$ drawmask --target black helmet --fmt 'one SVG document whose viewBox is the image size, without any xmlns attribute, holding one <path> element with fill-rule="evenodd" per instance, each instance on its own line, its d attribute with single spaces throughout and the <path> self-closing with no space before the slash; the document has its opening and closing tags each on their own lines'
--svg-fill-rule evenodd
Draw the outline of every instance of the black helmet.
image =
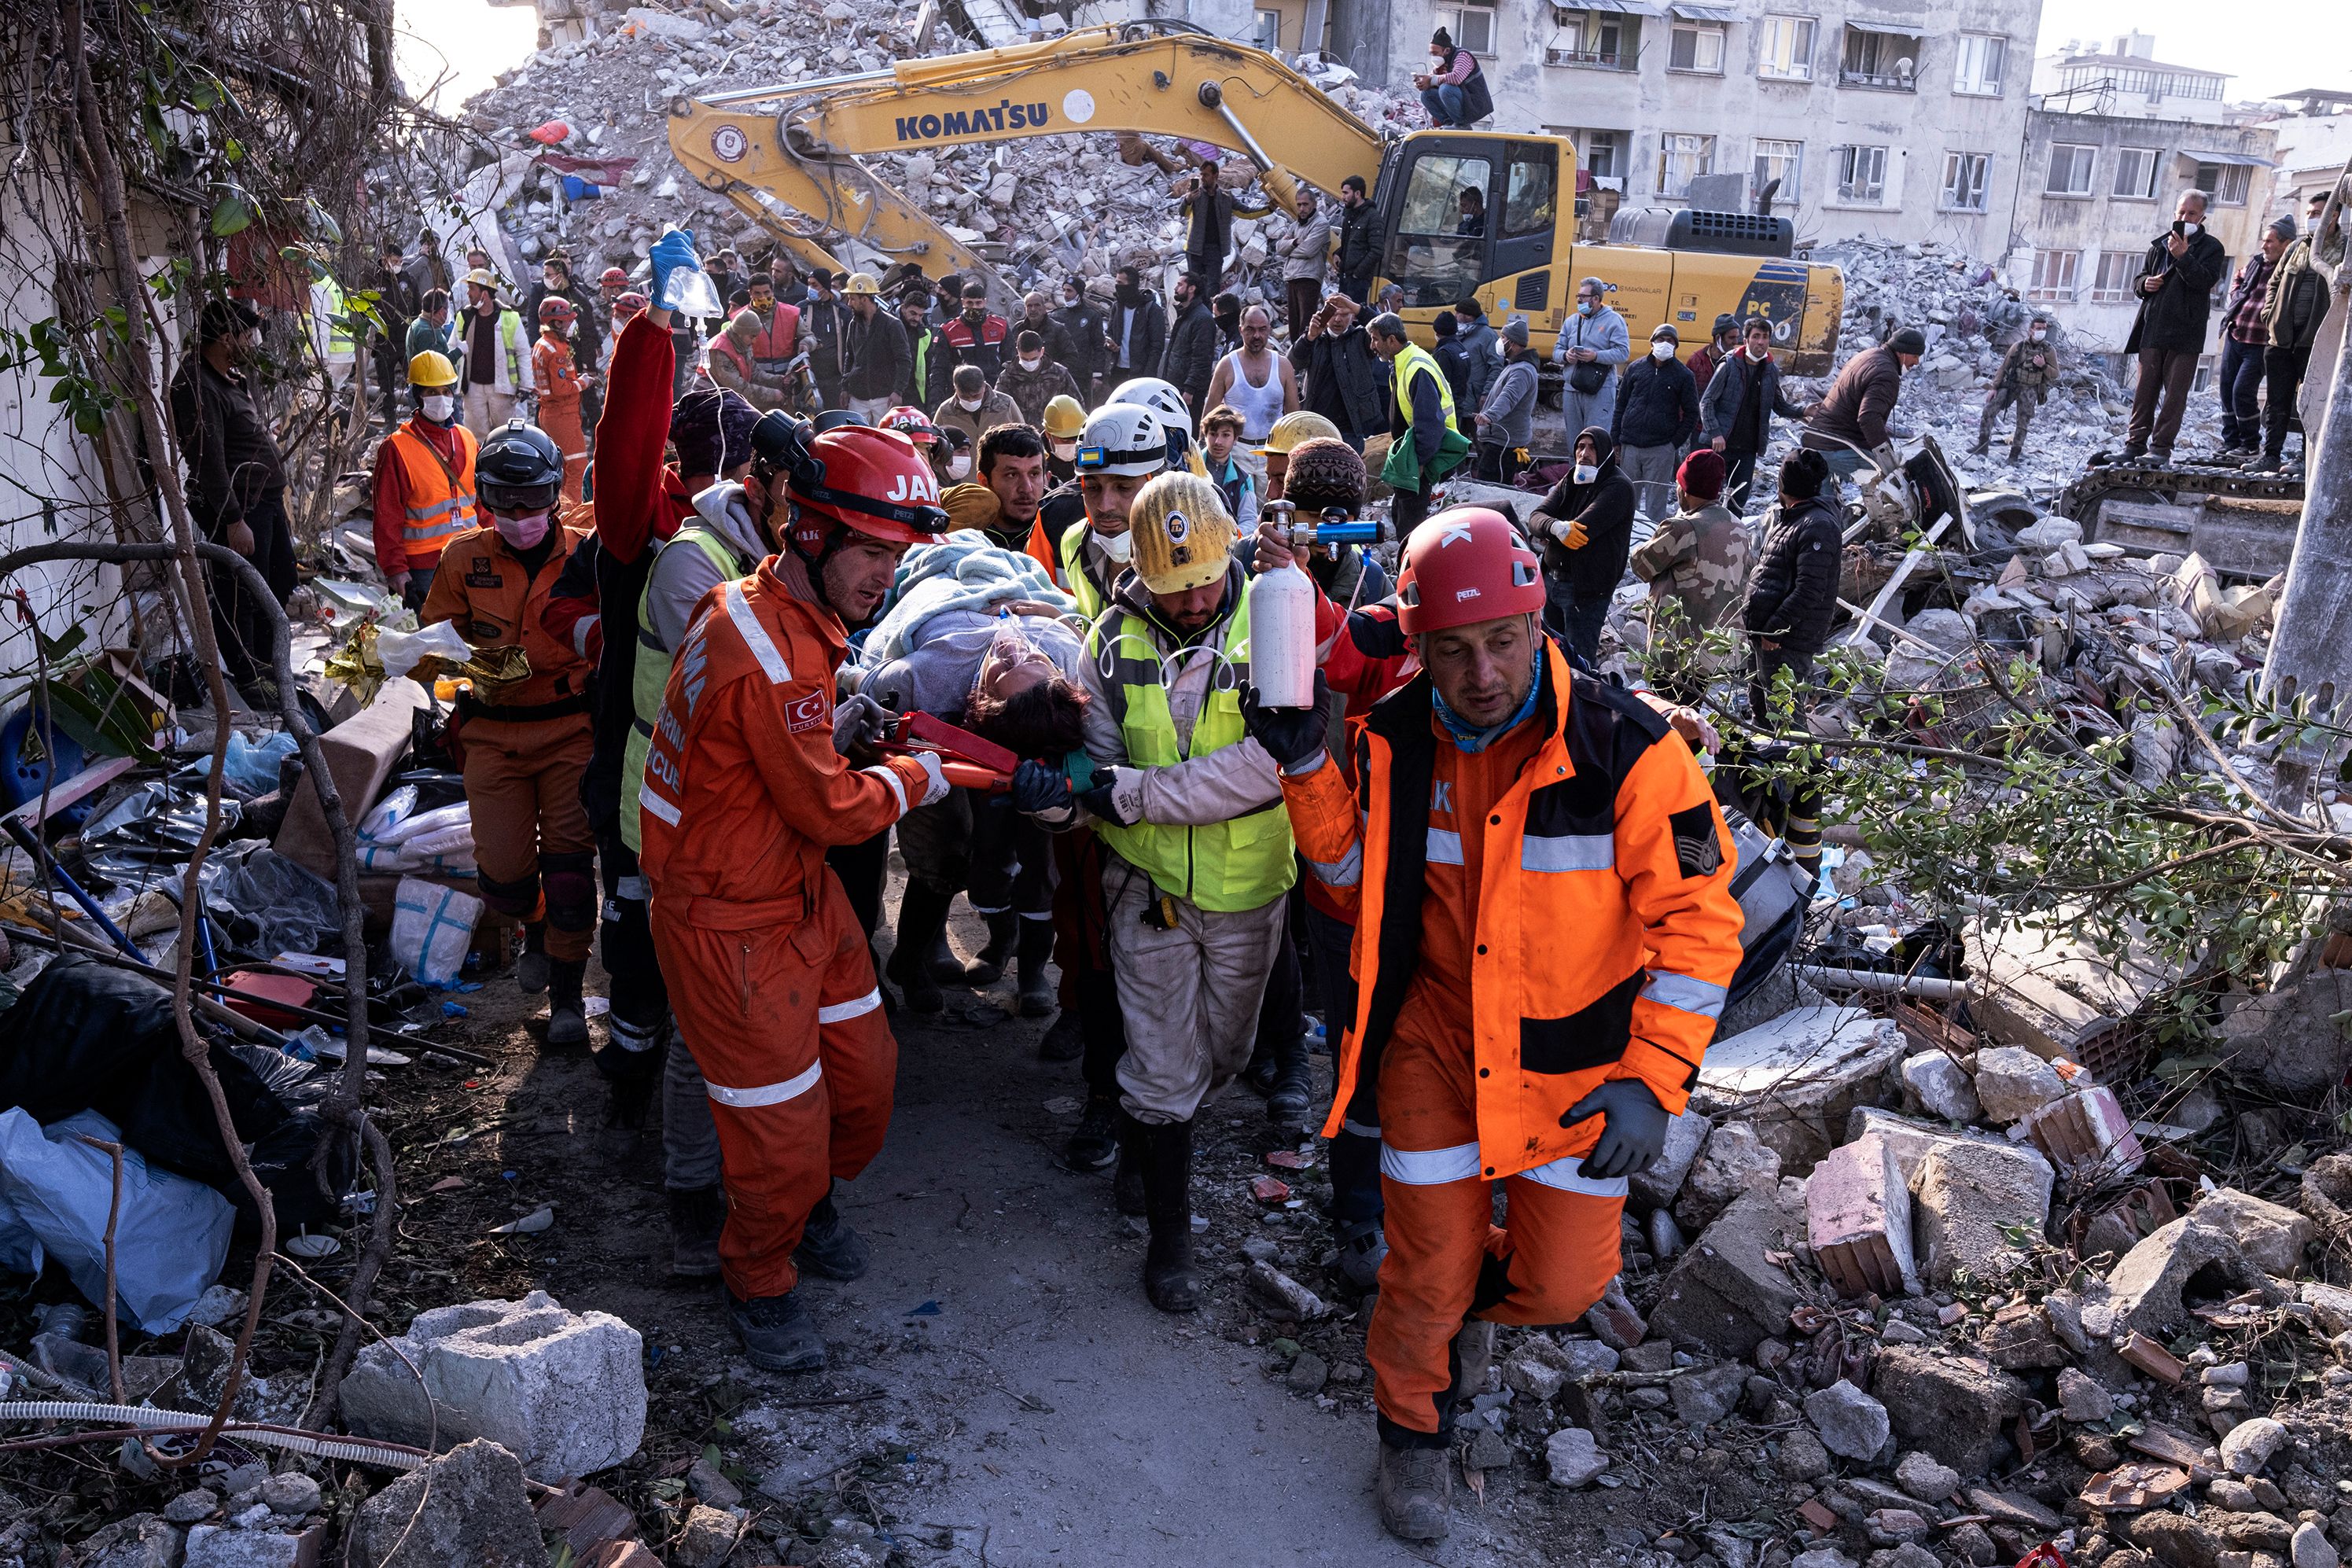
<svg viewBox="0 0 2352 1568">
<path fill-rule="evenodd" d="M 870 426 L 872 422 L 853 410 L 827 410 L 817 415 L 812 422 L 812 435 L 820 435 L 831 430 L 846 426 Z"/>
<path fill-rule="evenodd" d="M 552 509 L 561 492 L 563 477 L 563 459 L 555 443 L 542 429 L 519 417 L 495 430 L 481 444 L 476 458 L 477 498 L 482 507 L 490 511 L 509 514 L 526 513 Z"/>
<path fill-rule="evenodd" d="M 806 462 L 809 444 L 815 433 L 806 422 L 777 409 L 763 412 L 751 426 L 749 438 L 752 458 L 770 471 L 790 475 Z"/>
</svg>

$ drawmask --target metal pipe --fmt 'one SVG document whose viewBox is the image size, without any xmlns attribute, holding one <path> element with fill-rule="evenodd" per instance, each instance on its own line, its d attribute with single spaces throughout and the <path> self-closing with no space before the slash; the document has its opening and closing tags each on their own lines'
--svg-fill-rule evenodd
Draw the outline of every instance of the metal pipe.
<svg viewBox="0 0 2352 1568">
<path fill-rule="evenodd" d="M 1197 90 L 1197 97 L 1202 105 L 1214 111 L 1234 133 L 1244 152 L 1262 173 L 1274 167 L 1274 162 L 1225 101 L 1222 88 L 1216 82 L 1203 82 Z"/>
<path fill-rule="evenodd" d="M 738 103 L 780 99 L 859 84 L 895 79 L 895 72 L 887 68 L 806 81 L 733 89 L 694 99 L 698 105 L 714 108 Z"/>
<path fill-rule="evenodd" d="M 1959 1000 L 1967 997 L 1966 983 L 1946 979 L 1827 965 L 1790 964 L 1791 975 L 1820 987 L 1900 994 L 1937 1000 Z"/>
</svg>

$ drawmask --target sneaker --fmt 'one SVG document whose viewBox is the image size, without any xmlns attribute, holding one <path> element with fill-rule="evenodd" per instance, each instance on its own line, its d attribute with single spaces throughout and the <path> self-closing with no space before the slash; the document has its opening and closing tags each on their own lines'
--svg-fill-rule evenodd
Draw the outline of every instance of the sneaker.
<svg viewBox="0 0 2352 1568">
<path fill-rule="evenodd" d="M 1402 1447 L 1380 1444 L 1377 1487 L 1381 1523 L 1392 1534 L 1405 1541 L 1423 1542 L 1442 1540 L 1448 1533 L 1451 1479 L 1450 1453 L 1445 1447 Z"/>
<path fill-rule="evenodd" d="M 1112 1164 L 1118 1155 L 1118 1102 L 1116 1098 L 1089 1098 L 1080 1121 L 1065 1146 L 1062 1162 L 1066 1169 L 1083 1174 L 1097 1172 Z"/>
<path fill-rule="evenodd" d="M 726 1211 L 720 1188 L 670 1189 L 667 1194 L 671 1246 L 670 1274 L 679 1278 L 715 1278 L 721 1272 L 718 1246 Z"/>
<path fill-rule="evenodd" d="M 799 1268 L 824 1279 L 840 1281 L 855 1280 L 867 1271 L 871 1259 L 871 1245 L 842 1218 L 830 1194 L 812 1210 L 793 1260 Z"/>
<path fill-rule="evenodd" d="M 1339 1248 L 1338 1267 L 1342 1276 L 1360 1290 L 1368 1293 L 1377 1289 L 1379 1269 L 1388 1252 L 1383 1226 L 1380 1220 L 1352 1222 L 1339 1226 L 1336 1237 Z"/>
<path fill-rule="evenodd" d="M 729 1291 L 728 1295 L 730 1321 L 753 1366 L 770 1372 L 796 1373 L 823 1369 L 827 1357 L 824 1337 L 794 1293 L 741 1300 Z"/>
</svg>

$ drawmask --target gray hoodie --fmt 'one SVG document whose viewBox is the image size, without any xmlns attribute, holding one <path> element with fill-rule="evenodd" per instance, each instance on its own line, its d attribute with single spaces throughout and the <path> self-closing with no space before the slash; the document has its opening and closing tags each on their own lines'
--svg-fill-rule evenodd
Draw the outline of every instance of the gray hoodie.
<svg viewBox="0 0 2352 1568">
<path fill-rule="evenodd" d="M 723 574 L 704 551 L 689 542 L 682 545 L 674 539 L 660 544 L 647 575 L 644 615 L 640 619 L 640 634 L 666 650 L 676 650 L 691 623 L 693 609 L 707 591 L 734 578 Z M 693 498 L 699 526 L 715 534 L 735 557 L 740 568 L 734 577 L 749 576 L 772 550 L 750 515 L 741 483 L 721 480 Z"/>
</svg>

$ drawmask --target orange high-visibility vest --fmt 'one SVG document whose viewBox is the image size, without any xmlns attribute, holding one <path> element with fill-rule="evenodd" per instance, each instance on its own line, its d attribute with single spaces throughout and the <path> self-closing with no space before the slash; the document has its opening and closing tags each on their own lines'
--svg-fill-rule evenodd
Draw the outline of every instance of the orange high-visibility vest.
<svg viewBox="0 0 2352 1568">
<path fill-rule="evenodd" d="M 475 465 L 478 441 L 462 426 L 452 426 L 457 440 L 458 462 L 454 470 L 415 427 L 414 419 L 396 428 L 383 444 L 383 449 L 395 455 L 403 468 L 406 506 L 400 530 L 411 571 L 436 563 L 452 536 L 480 522 L 476 511 Z"/>
</svg>

